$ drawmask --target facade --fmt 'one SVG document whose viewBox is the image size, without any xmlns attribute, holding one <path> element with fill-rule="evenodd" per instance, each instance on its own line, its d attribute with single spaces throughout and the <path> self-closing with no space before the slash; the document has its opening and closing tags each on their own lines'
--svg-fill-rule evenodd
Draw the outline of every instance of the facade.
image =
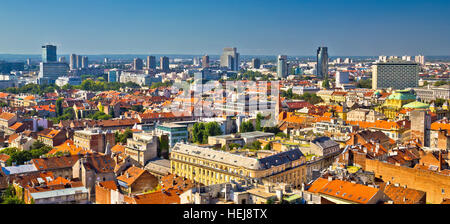
<svg viewBox="0 0 450 224">
<path fill-rule="evenodd" d="M 240 64 L 239 59 L 239 53 L 237 53 L 237 48 L 224 48 L 223 53 L 220 58 L 220 67 L 226 68 L 232 71 L 239 71 Z"/>
<path fill-rule="evenodd" d="M 41 62 L 40 65 L 40 71 L 38 76 L 40 85 L 41 84 L 54 84 L 56 80 L 57 79 L 62 76 L 67 76 L 69 71 L 69 67 L 67 63 L 53 62 Z"/>
<path fill-rule="evenodd" d="M 317 62 L 316 66 L 317 76 L 319 78 L 328 78 L 328 48 L 326 47 L 319 47 L 317 51 Z"/>
<path fill-rule="evenodd" d="M 202 58 L 202 68 L 209 68 L 209 66 L 210 60 L 208 55 L 204 55 Z"/>
<path fill-rule="evenodd" d="M 81 77 L 73 76 L 63 76 L 61 77 L 60 77 L 55 80 L 55 84 L 60 87 L 61 87 L 68 84 L 73 86 L 76 85 L 81 85 L 82 81 Z"/>
<path fill-rule="evenodd" d="M 344 84 L 349 84 L 349 72 L 336 72 L 336 86 L 340 87 L 341 86 Z"/>
<path fill-rule="evenodd" d="M 87 56 L 83 56 L 82 59 L 81 67 L 84 68 L 88 68 L 88 63 L 89 65 L 88 58 Z"/>
<path fill-rule="evenodd" d="M 437 99 L 450 99 L 450 85 L 445 85 L 437 87 L 431 85 L 421 88 L 415 88 L 413 89 L 418 98 L 422 101 L 425 102 L 429 103 L 436 100 Z"/>
<path fill-rule="evenodd" d="M 259 69 L 261 65 L 260 59 L 258 58 L 253 58 L 252 61 L 252 68 L 257 69 Z"/>
<path fill-rule="evenodd" d="M 138 71 L 143 69 L 143 60 L 139 58 L 135 58 L 133 61 L 133 70 Z"/>
<path fill-rule="evenodd" d="M 226 183 L 232 181 L 236 181 L 254 179 L 258 179 L 265 183 L 283 183 L 290 184 L 295 187 L 300 186 L 306 179 L 306 166 L 303 166 L 306 160 L 300 150 L 296 149 L 271 155 L 263 158 L 248 157 L 227 152 L 178 143 L 172 150 L 170 155 L 171 165 L 171 173 L 183 177 L 190 179 L 197 183 L 208 185 Z"/>
<path fill-rule="evenodd" d="M 108 71 L 108 82 L 119 82 L 120 73 L 119 70 L 112 70 Z"/>
<path fill-rule="evenodd" d="M 288 76 L 288 72 L 287 57 L 286 55 L 279 55 L 277 61 L 277 77 L 280 78 L 286 78 Z"/>
<path fill-rule="evenodd" d="M 155 130 L 157 134 L 163 134 L 168 135 L 169 139 L 169 146 L 172 147 L 177 143 L 180 142 L 188 142 L 188 135 L 189 135 L 188 131 L 188 127 L 187 125 L 183 125 L 171 123 L 165 123 L 161 125 L 158 125 L 156 129 Z"/>
<path fill-rule="evenodd" d="M 42 46 L 42 62 L 44 63 L 53 62 L 57 62 L 57 47 L 53 45 L 44 45 L 46 46 Z"/>
<path fill-rule="evenodd" d="M 122 72 L 122 73 L 119 77 L 121 83 L 123 83 L 132 82 L 142 86 L 147 85 L 145 86 L 150 86 L 155 82 L 162 82 L 162 77 L 160 76 L 153 76 L 145 74 L 132 73 L 128 72 Z"/>
<path fill-rule="evenodd" d="M 168 72 L 170 70 L 169 63 L 169 58 L 165 56 L 161 57 L 160 58 L 160 69 L 165 72 Z"/>
<path fill-rule="evenodd" d="M 75 54 L 71 54 L 70 57 L 70 62 L 69 66 L 70 64 L 70 69 L 73 70 L 74 70 L 78 68 L 77 65 L 77 55 Z"/>
<path fill-rule="evenodd" d="M 128 155 L 142 166 L 145 166 L 148 161 L 153 159 L 157 157 L 157 150 L 159 142 L 158 136 L 152 134 L 146 133 L 134 133 L 133 138 L 127 139 L 127 144 L 125 148 L 125 154 Z"/>
<path fill-rule="evenodd" d="M 147 56 L 147 69 L 150 69 L 155 70 L 156 68 L 156 60 L 155 56 Z"/>
<path fill-rule="evenodd" d="M 387 88 L 400 89 L 413 88 L 418 86 L 419 78 L 419 66 L 417 63 L 397 60 L 392 60 L 385 62 L 380 62 L 372 66 L 372 89 L 383 89 Z"/>
<path fill-rule="evenodd" d="M 74 132 L 73 141 L 76 146 L 81 148 L 85 150 L 89 150 L 93 152 L 105 153 L 112 148 L 111 147 L 115 145 L 115 134 L 110 131 L 103 131 L 100 129 L 87 129 Z"/>
<path fill-rule="evenodd" d="M 38 140 L 47 145 L 51 147 L 57 146 L 63 143 L 67 140 L 66 131 L 64 130 L 60 130 L 48 129 L 38 133 Z"/>
</svg>

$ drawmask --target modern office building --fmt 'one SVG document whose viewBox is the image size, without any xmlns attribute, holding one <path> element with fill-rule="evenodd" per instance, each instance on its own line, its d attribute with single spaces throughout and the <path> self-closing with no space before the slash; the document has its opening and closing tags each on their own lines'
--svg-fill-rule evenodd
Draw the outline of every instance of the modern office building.
<svg viewBox="0 0 450 224">
<path fill-rule="evenodd" d="M 239 64 L 240 66 L 239 59 L 239 53 L 237 53 L 237 48 L 224 48 L 223 53 L 220 58 L 220 67 L 226 68 L 233 71 L 239 71 Z"/>
<path fill-rule="evenodd" d="M 161 57 L 160 58 L 160 69 L 165 72 L 168 72 L 170 70 L 169 65 L 169 58 L 165 56 Z"/>
<path fill-rule="evenodd" d="M 143 60 L 139 58 L 135 58 L 133 61 L 133 70 L 137 71 L 142 70 L 143 70 Z"/>
<path fill-rule="evenodd" d="M 259 69 L 261 65 L 260 59 L 256 58 L 253 58 L 252 61 L 252 67 L 255 69 Z"/>
<path fill-rule="evenodd" d="M 202 68 L 209 68 L 209 62 L 210 64 L 209 60 L 209 56 L 208 55 L 204 55 L 202 58 Z"/>
<path fill-rule="evenodd" d="M 57 47 L 53 45 L 44 45 L 46 46 L 42 46 L 42 62 L 46 63 L 49 62 L 57 62 Z"/>
<path fill-rule="evenodd" d="M 77 64 L 77 68 L 81 68 L 82 66 L 82 56 L 81 55 L 77 55 L 76 59 L 77 57 L 76 64 Z"/>
<path fill-rule="evenodd" d="M 171 147 L 175 146 L 176 143 L 182 142 L 187 143 L 188 141 L 188 127 L 187 125 L 183 125 L 172 123 L 163 123 L 165 124 L 158 125 L 156 129 L 155 128 L 156 134 L 163 134 L 168 135 L 169 139 L 169 146 Z"/>
<path fill-rule="evenodd" d="M 68 84 L 73 86 L 76 85 L 81 85 L 82 81 L 81 77 L 75 76 L 61 76 L 55 80 L 55 84 L 60 87 L 61 87 Z"/>
<path fill-rule="evenodd" d="M 89 65 L 88 61 L 88 57 L 87 56 L 83 56 L 82 59 L 82 68 L 88 68 L 88 63 Z"/>
<path fill-rule="evenodd" d="M 147 69 L 150 69 L 155 70 L 156 68 L 156 60 L 155 56 L 147 56 Z"/>
<path fill-rule="evenodd" d="M 372 89 L 384 89 L 386 88 L 401 89 L 417 87 L 419 80 L 419 64 L 414 62 L 409 62 L 396 59 L 392 59 L 385 62 L 380 62 L 372 66 Z"/>
<path fill-rule="evenodd" d="M 119 80 L 119 70 L 113 69 L 115 70 L 110 70 L 108 73 L 108 82 L 118 82 Z"/>
<path fill-rule="evenodd" d="M 77 55 L 75 54 L 71 54 L 70 57 L 70 69 L 73 70 L 74 70 L 78 68 L 77 65 Z"/>
<path fill-rule="evenodd" d="M 345 84 L 349 84 L 349 72 L 342 72 L 338 71 L 337 73 L 336 71 L 336 86 L 340 87 L 341 85 Z"/>
<path fill-rule="evenodd" d="M 66 63 L 66 58 L 64 56 L 60 56 L 62 57 L 59 57 L 58 62 Z"/>
<path fill-rule="evenodd" d="M 328 48 L 326 47 L 319 47 L 317 51 L 317 66 L 316 64 L 317 77 L 323 79 L 328 78 Z"/>
<path fill-rule="evenodd" d="M 288 72 L 287 57 L 286 55 L 279 55 L 277 59 L 277 77 L 280 78 L 286 78 L 288 76 Z"/>
<path fill-rule="evenodd" d="M 48 63 L 41 62 L 40 65 L 40 71 L 38 76 L 39 84 L 54 84 L 56 80 L 57 79 L 62 76 L 67 76 L 69 71 L 69 67 L 67 63 L 53 62 L 46 62 Z"/>
</svg>

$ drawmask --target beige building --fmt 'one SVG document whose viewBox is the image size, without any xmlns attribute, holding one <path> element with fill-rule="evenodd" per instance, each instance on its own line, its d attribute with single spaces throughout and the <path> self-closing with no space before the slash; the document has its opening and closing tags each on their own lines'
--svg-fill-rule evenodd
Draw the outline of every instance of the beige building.
<svg viewBox="0 0 450 224">
<path fill-rule="evenodd" d="M 381 113 L 373 110 L 358 108 L 347 113 L 347 121 L 361 121 L 374 122 L 385 118 L 384 114 Z"/>
<path fill-rule="evenodd" d="M 103 131 L 97 128 L 92 129 L 74 131 L 73 141 L 76 146 L 84 149 L 85 150 L 89 150 L 95 152 L 105 153 L 107 147 L 111 147 L 115 145 L 115 138 L 114 134 L 110 131 Z"/>
<path fill-rule="evenodd" d="M 157 152 L 159 141 L 158 136 L 148 133 L 134 133 L 133 138 L 127 139 L 127 144 L 125 150 L 125 154 L 128 155 L 142 166 L 145 166 L 148 161 L 157 157 Z"/>
<path fill-rule="evenodd" d="M 286 183 L 296 187 L 300 186 L 305 181 L 306 167 L 304 166 L 306 159 L 303 155 L 300 150 L 296 149 L 271 155 L 263 158 L 258 158 L 246 156 L 185 144 L 178 143 L 174 147 L 170 156 L 171 166 L 171 173 L 180 176 L 193 180 L 193 181 L 207 185 L 226 183 L 232 180 L 236 181 L 252 179 L 260 179 L 264 183 Z"/>
</svg>

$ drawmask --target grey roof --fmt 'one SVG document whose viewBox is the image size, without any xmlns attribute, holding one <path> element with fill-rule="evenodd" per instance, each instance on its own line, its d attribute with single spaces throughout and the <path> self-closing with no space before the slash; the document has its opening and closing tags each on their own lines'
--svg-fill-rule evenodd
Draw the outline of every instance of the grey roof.
<svg viewBox="0 0 450 224">
<path fill-rule="evenodd" d="M 302 152 L 298 149 L 294 149 L 292 150 L 279 153 L 260 159 L 259 158 L 260 166 L 264 169 L 268 169 L 272 167 L 273 166 L 277 166 L 293 161 L 297 160 L 304 156 Z"/>
<path fill-rule="evenodd" d="M 330 138 L 328 137 L 320 137 L 313 140 L 312 143 L 318 146 L 323 149 L 329 148 L 332 147 L 339 146 L 339 144 Z"/>
<path fill-rule="evenodd" d="M 77 187 L 75 188 L 68 188 L 56 190 L 41 192 L 31 193 L 31 195 L 35 200 L 40 199 L 56 197 L 72 195 L 74 195 L 78 193 L 88 193 L 88 189 L 84 187 Z"/>
<path fill-rule="evenodd" d="M 187 144 L 177 143 L 171 151 L 192 156 L 202 158 L 208 160 L 234 165 L 240 167 L 244 167 L 248 169 L 255 170 L 259 170 L 260 168 L 258 159 L 243 156 L 229 153 L 227 152 L 219 151 L 207 148 L 204 148 Z"/>
<path fill-rule="evenodd" d="M 253 131 L 255 132 L 248 132 L 244 133 L 234 134 L 234 136 L 241 136 L 235 138 L 241 138 L 245 139 L 250 138 L 255 138 L 270 137 L 275 135 L 273 133 L 269 133 L 257 131 Z M 220 138 L 229 139 L 233 139 L 233 134 L 230 134 L 226 135 L 214 136 L 214 138 Z"/>
<path fill-rule="evenodd" d="M 145 166 L 145 169 L 150 172 L 153 172 L 162 174 L 166 174 L 170 173 L 170 160 L 157 158 L 148 162 Z"/>
<path fill-rule="evenodd" d="M 187 144 L 177 143 L 171 152 L 176 152 L 205 159 L 209 160 L 228 164 L 246 168 L 252 170 L 262 170 L 271 168 L 273 166 L 277 166 L 296 160 L 300 159 L 303 155 L 299 149 L 295 149 L 288 151 L 279 153 L 260 159 L 244 156 L 222 151 L 219 151 L 207 148 L 204 148 Z"/>
<path fill-rule="evenodd" d="M 1 167 L 3 172 L 7 175 L 19 174 L 24 173 L 33 172 L 37 171 L 37 168 L 33 165 L 35 164 L 30 164 L 28 165 L 11 166 L 7 167 Z"/>
</svg>

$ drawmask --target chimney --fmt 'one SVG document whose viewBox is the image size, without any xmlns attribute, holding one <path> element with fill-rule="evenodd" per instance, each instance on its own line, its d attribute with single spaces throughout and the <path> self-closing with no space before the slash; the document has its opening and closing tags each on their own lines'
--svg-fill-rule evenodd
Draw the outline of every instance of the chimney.
<svg viewBox="0 0 450 224">
<path fill-rule="evenodd" d="M 329 182 L 333 181 L 333 177 L 331 176 L 329 176 L 328 179 Z"/>
<path fill-rule="evenodd" d="M 439 151 L 439 173 L 442 169 L 442 151 Z"/>
</svg>

